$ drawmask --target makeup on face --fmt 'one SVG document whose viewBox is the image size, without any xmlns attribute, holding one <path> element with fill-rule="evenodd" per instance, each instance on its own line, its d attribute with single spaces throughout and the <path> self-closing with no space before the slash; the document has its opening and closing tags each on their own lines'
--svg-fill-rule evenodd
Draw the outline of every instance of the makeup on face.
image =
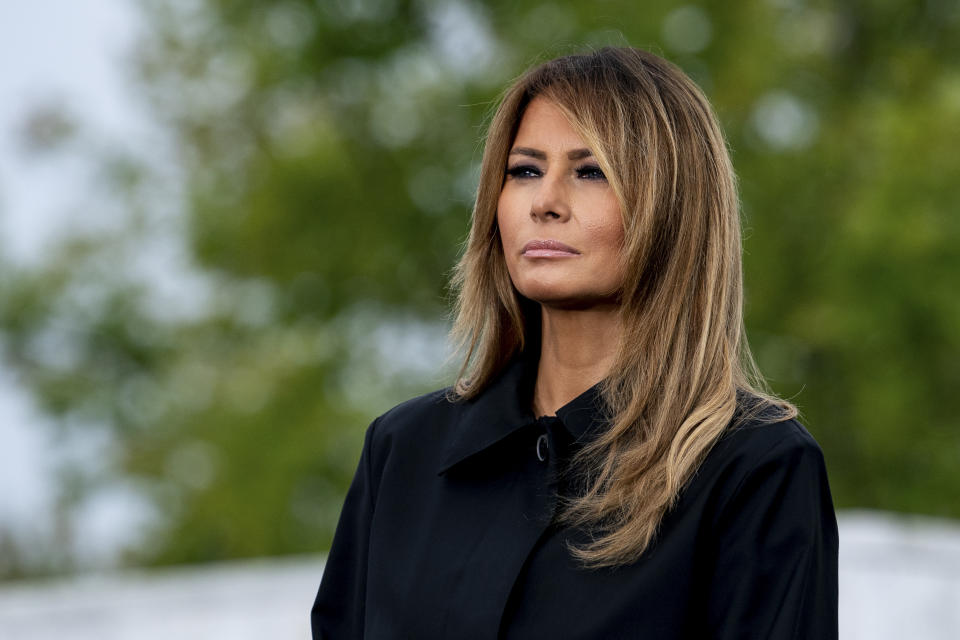
<svg viewBox="0 0 960 640">
<path fill-rule="evenodd" d="M 508 270 L 515 287 L 522 295 L 545 304 L 589 306 L 595 302 L 609 303 L 622 282 L 621 254 L 623 241 L 623 227 L 619 203 L 594 155 L 557 105 L 542 98 L 536 98 L 527 106 L 508 157 L 498 205 L 497 222 Z"/>
</svg>

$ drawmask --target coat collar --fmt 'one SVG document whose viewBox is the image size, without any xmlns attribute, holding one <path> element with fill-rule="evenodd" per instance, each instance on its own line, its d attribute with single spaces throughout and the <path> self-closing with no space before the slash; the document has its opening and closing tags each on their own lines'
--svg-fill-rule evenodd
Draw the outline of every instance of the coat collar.
<svg viewBox="0 0 960 640">
<path fill-rule="evenodd" d="M 531 407 L 533 388 L 535 382 L 539 356 L 535 349 L 515 355 L 491 384 L 476 397 L 464 403 L 460 420 L 445 449 L 438 473 L 442 474 L 461 462 L 494 445 L 515 432 L 536 422 Z M 575 442 L 581 442 L 605 423 L 599 382 L 557 410 L 556 416 Z"/>
</svg>

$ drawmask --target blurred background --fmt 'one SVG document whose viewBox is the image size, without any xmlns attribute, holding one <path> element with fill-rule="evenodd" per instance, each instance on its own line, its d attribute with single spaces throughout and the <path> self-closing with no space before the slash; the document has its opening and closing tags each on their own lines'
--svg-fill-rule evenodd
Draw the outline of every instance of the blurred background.
<svg viewBox="0 0 960 640">
<path fill-rule="evenodd" d="M 157 593 L 192 572 L 182 566 L 211 566 L 207 584 L 292 585 L 297 580 L 292 634 L 306 637 L 306 614 L 369 421 L 406 397 L 448 384 L 448 275 L 466 235 L 486 119 L 505 85 L 531 63 L 587 47 L 630 44 L 657 52 L 680 65 L 707 92 L 725 129 L 743 191 L 748 332 L 758 361 L 778 393 L 794 401 L 825 453 L 844 546 L 860 540 L 845 556 L 842 609 L 849 637 L 871 637 L 853 617 L 873 615 L 863 591 L 891 576 L 924 607 L 943 607 L 929 633 L 960 634 L 960 572 L 960 419 L 952 405 L 960 388 L 960 5 L 954 0 L 807 0 L 523 2 L 491 0 L 86 0 L 0 4 L 0 624 L 24 636 L 71 613 L 44 614 L 96 575 L 118 594 L 150 581 Z M 870 548 L 900 550 L 886 575 L 849 574 L 858 556 L 865 570 L 880 571 Z"/>
</svg>

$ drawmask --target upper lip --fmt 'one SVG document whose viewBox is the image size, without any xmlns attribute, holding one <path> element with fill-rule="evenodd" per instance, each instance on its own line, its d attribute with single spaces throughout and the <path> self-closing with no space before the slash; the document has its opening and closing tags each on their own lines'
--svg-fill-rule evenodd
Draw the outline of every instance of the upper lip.
<svg viewBox="0 0 960 640">
<path fill-rule="evenodd" d="M 570 246 L 555 240 L 548 239 L 546 240 L 541 240 L 533 240 L 524 245 L 522 252 L 525 253 L 531 250 L 547 250 L 562 251 L 577 254 L 581 253 Z"/>
</svg>

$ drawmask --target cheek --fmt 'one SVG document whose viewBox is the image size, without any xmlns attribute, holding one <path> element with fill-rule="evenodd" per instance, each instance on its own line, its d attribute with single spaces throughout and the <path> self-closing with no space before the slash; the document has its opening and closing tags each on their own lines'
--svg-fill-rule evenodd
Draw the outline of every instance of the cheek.
<svg viewBox="0 0 960 640">
<path fill-rule="evenodd" d="M 497 234 L 499 237 L 501 252 L 505 259 L 508 270 L 512 271 L 511 257 L 512 253 L 510 250 L 511 243 L 513 238 L 509 223 L 507 216 L 502 215 L 502 209 L 499 203 L 496 215 Z"/>
<path fill-rule="evenodd" d="M 608 195 L 607 203 L 606 230 L 608 241 L 620 251 L 624 244 L 625 231 L 623 218 L 619 202 L 612 193 Z"/>
<path fill-rule="evenodd" d="M 619 221 L 594 221 L 583 225 L 584 231 L 591 242 L 600 245 L 610 245 L 622 242 L 623 236 L 623 228 Z"/>
<path fill-rule="evenodd" d="M 501 241 L 505 249 L 508 249 L 513 243 L 515 236 L 515 216 L 510 215 L 510 199 L 502 194 L 498 202 L 496 217 L 497 226 L 500 232 Z"/>
<path fill-rule="evenodd" d="M 607 214 L 590 221 L 584 225 L 584 230 L 592 243 L 599 249 L 618 252 L 622 249 L 624 242 L 624 230 L 622 218 L 617 207 L 607 211 Z"/>
</svg>

